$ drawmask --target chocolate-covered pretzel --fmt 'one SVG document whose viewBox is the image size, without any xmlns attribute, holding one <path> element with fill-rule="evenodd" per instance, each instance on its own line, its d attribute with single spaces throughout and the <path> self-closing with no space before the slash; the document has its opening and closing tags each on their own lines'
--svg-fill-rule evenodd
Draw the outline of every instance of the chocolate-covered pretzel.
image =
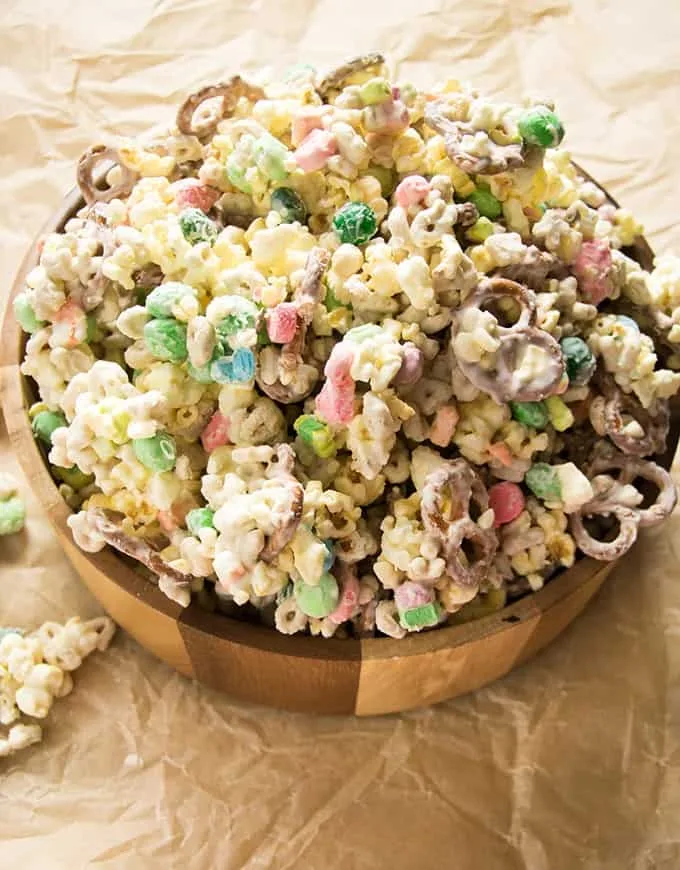
<svg viewBox="0 0 680 870">
<path fill-rule="evenodd" d="M 588 467 L 588 475 L 594 483 L 595 497 L 570 516 L 570 530 L 577 544 L 584 553 L 598 560 L 611 561 L 618 558 L 630 549 L 636 539 L 639 528 L 656 525 L 662 521 L 672 512 L 677 500 L 676 488 L 669 473 L 655 463 L 618 454 L 596 458 Z M 583 522 L 584 517 L 614 516 L 619 524 L 619 531 L 614 541 L 599 541 L 587 531 Z M 630 493 L 624 495 L 623 487 L 632 487 L 634 480 L 639 478 L 650 481 L 660 490 L 655 502 L 647 508 L 640 508 L 630 504 Z M 612 471 L 619 471 L 618 479 L 598 479 L 597 475 L 607 475 Z"/>
<path fill-rule="evenodd" d="M 260 559 L 265 562 L 271 562 L 287 545 L 293 538 L 301 520 L 304 496 L 304 489 L 302 485 L 293 474 L 295 459 L 295 454 L 291 446 L 287 444 L 279 444 L 276 449 L 277 463 L 271 466 L 267 476 L 271 479 L 279 480 L 290 490 L 290 507 L 282 522 L 278 524 L 273 533 L 269 536 L 265 545 L 260 554 Z"/>
<path fill-rule="evenodd" d="M 600 417 L 602 427 L 611 440 L 625 455 L 646 456 L 664 452 L 670 425 L 670 413 L 667 401 L 658 399 L 648 408 L 644 408 L 634 395 L 624 393 L 607 373 L 599 372 L 595 381 L 602 391 L 605 400 Z M 642 437 L 635 437 L 625 432 L 626 416 L 636 421 L 644 431 Z"/>
<path fill-rule="evenodd" d="M 370 52 L 349 60 L 327 73 L 315 89 L 324 99 L 332 90 L 340 90 L 347 79 L 355 73 L 379 68 L 385 64 L 385 58 L 380 52 Z"/>
<path fill-rule="evenodd" d="M 117 150 L 99 143 L 87 149 L 80 158 L 77 168 L 77 182 L 87 206 L 97 202 L 109 202 L 113 199 L 127 197 L 130 193 L 139 177 L 137 173 L 124 165 Z M 121 171 L 121 181 L 104 190 L 98 188 L 94 176 L 94 170 L 103 161 L 108 161 L 118 165 Z"/>
<path fill-rule="evenodd" d="M 205 86 L 189 96 L 179 108 L 176 118 L 176 125 L 180 132 L 186 135 L 194 135 L 200 138 L 207 138 L 214 134 L 220 121 L 232 115 L 240 99 L 245 97 L 252 102 L 265 98 L 265 93 L 263 89 L 247 82 L 238 75 L 234 75 L 225 82 L 214 85 Z M 223 97 L 222 109 L 219 116 L 210 123 L 196 128 L 193 123 L 195 114 L 198 108 L 205 102 L 216 97 Z"/>
<path fill-rule="evenodd" d="M 463 313 L 469 308 L 480 309 L 492 299 L 514 298 L 520 307 L 519 319 L 509 328 L 498 323 L 496 334 L 501 344 L 495 354 L 495 366 L 491 369 L 484 368 L 478 363 L 457 359 L 457 364 L 465 376 L 474 386 L 490 395 L 499 403 L 511 401 L 538 401 L 554 394 L 564 375 L 565 365 L 561 350 L 556 340 L 549 334 L 535 326 L 536 314 L 536 300 L 534 292 L 520 284 L 505 278 L 494 277 L 482 281 L 477 289 L 456 312 L 452 325 L 452 342 L 456 339 Z M 547 364 L 544 371 L 537 372 L 527 384 L 520 379 L 519 359 L 528 345 L 534 345 L 544 350 Z"/>
<path fill-rule="evenodd" d="M 444 145 L 449 158 L 463 171 L 469 174 L 480 174 L 491 175 L 524 165 L 525 160 L 521 142 L 499 145 L 489 137 L 487 154 L 479 155 L 466 151 L 463 145 L 463 137 L 467 135 L 472 136 L 477 132 L 469 123 L 453 120 L 447 117 L 445 104 L 439 100 L 426 105 L 424 115 L 425 122 L 444 137 Z"/>
<path fill-rule="evenodd" d="M 441 543 L 448 575 L 458 583 L 469 586 L 478 585 L 486 576 L 498 546 L 498 537 L 493 529 L 482 529 L 470 516 L 470 506 L 473 501 L 481 514 L 488 510 L 489 504 L 487 491 L 481 479 L 464 460 L 456 460 L 445 467 L 432 472 L 426 479 L 423 489 L 421 509 L 422 520 L 426 531 Z M 466 540 L 471 543 L 474 553 L 472 557 L 463 554 L 462 545 Z"/>
</svg>

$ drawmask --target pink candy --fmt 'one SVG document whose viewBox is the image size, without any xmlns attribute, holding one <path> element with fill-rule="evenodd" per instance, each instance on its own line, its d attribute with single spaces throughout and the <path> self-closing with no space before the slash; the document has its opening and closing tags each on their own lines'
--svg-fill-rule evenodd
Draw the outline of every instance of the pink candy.
<svg viewBox="0 0 680 870">
<path fill-rule="evenodd" d="M 433 590 L 426 587 L 422 584 L 410 581 L 406 581 L 395 590 L 394 597 L 397 607 L 401 611 L 405 611 L 420 607 L 429 604 L 435 598 Z"/>
<path fill-rule="evenodd" d="M 303 140 L 294 153 L 294 159 L 304 172 L 312 172 L 322 169 L 329 158 L 337 153 L 338 149 L 336 139 L 328 132 L 321 129 L 313 129 Z"/>
<path fill-rule="evenodd" d="M 347 424 L 353 419 L 354 410 L 355 383 L 351 376 L 351 371 L 354 355 L 350 347 L 339 343 L 334 348 L 327 362 L 324 370 L 327 380 L 316 399 L 316 408 L 328 423 Z"/>
<path fill-rule="evenodd" d="M 449 445 L 455 431 L 459 418 L 459 413 L 456 407 L 451 405 L 444 405 L 438 409 L 429 433 L 429 440 L 438 447 L 445 447 Z"/>
<path fill-rule="evenodd" d="M 207 213 L 215 204 L 221 195 L 221 191 L 203 184 L 197 179 L 193 178 L 189 178 L 173 183 L 172 187 L 177 205 L 180 210 L 186 208 L 197 208 Z"/>
<path fill-rule="evenodd" d="M 217 410 L 203 430 L 200 437 L 204 449 L 209 453 L 220 447 L 230 443 L 229 434 L 229 420 Z"/>
<path fill-rule="evenodd" d="M 341 593 L 339 601 L 334 611 L 328 617 L 331 621 L 339 625 L 353 617 L 358 606 L 360 589 L 358 580 L 354 568 L 349 566 L 342 566 L 340 569 L 342 573 L 340 578 L 341 586 Z"/>
<path fill-rule="evenodd" d="M 489 504 L 495 513 L 494 526 L 498 527 L 511 522 L 521 514 L 525 506 L 525 498 L 521 489 L 517 484 L 510 482 L 501 482 L 490 487 L 488 491 Z"/>
<path fill-rule="evenodd" d="M 578 279 L 580 291 L 587 301 L 594 305 L 598 305 L 611 295 L 613 288 L 611 273 L 613 262 L 609 244 L 603 241 L 596 240 L 584 242 L 573 266 L 573 273 Z"/>
<path fill-rule="evenodd" d="M 296 149 L 313 129 L 322 129 L 322 114 L 319 108 L 314 107 L 303 111 L 293 119 L 291 129 L 291 143 Z"/>
<path fill-rule="evenodd" d="M 399 100 L 388 100 L 379 104 L 368 106 L 363 110 L 363 119 L 364 125 L 367 131 L 394 134 L 401 132 L 409 126 L 410 118 L 407 107 Z"/>
<path fill-rule="evenodd" d="M 430 184 L 424 177 L 417 175 L 407 177 L 400 182 L 396 188 L 394 195 L 398 205 L 404 208 L 420 203 L 425 199 L 431 188 Z"/>
<path fill-rule="evenodd" d="M 283 302 L 267 313 L 267 332 L 270 339 L 273 343 L 285 344 L 293 340 L 297 332 L 298 326 L 297 306 L 293 303 L 287 302 Z"/>
</svg>

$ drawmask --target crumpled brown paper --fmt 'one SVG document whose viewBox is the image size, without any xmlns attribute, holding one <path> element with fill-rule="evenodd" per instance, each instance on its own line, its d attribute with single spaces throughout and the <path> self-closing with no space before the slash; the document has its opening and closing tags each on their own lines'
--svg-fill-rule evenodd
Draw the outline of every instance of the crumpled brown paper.
<svg viewBox="0 0 680 870">
<path fill-rule="evenodd" d="M 436 708 L 373 720 L 305 717 L 242 705 L 177 675 L 120 633 L 108 653 L 93 655 L 78 673 L 74 694 L 54 704 L 43 743 L 0 763 L 0 867 L 49 870 L 86 868 L 278 868 L 513 870 L 651 870 L 680 867 L 680 693 L 680 520 L 676 515 L 665 527 L 647 533 L 581 618 L 538 658 L 494 686 Z M 680 18 L 667 0 L 477 0 L 374 0 L 231 0 L 3 0 L 0 18 L 0 311 L 21 253 L 74 179 L 74 162 L 86 145 L 119 132 L 130 134 L 171 116 L 182 94 L 233 70 L 306 61 L 323 66 L 370 48 L 385 50 L 401 74 L 423 84 L 448 74 L 511 97 L 530 90 L 555 96 L 575 158 L 643 219 L 656 250 L 680 249 L 676 202 L 680 185 L 680 124 L 677 57 L 680 46 Z M 0 541 L 0 623 L 33 626 L 43 620 L 95 614 L 99 607 L 78 581 L 24 485 L 30 515 L 24 534 Z M 0 469 L 17 471 L 0 428 Z"/>
</svg>

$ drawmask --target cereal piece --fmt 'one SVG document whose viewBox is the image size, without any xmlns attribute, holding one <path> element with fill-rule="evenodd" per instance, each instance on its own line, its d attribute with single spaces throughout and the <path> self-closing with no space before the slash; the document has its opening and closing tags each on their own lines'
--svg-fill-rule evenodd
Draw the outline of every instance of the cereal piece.
<svg viewBox="0 0 680 870">
<path fill-rule="evenodd" d="M 543 429 L 548 425 L 549 419 L 549 413 L 547 405 L 545 401 L 537 402 L 509 402 L 513 418 L 524 425 L 537 429 Z"/>
<path fill-rule="evenodd" d="M 229 420 L 220 411 L 216 411 L 213 415 L 201 434 L 201 442 L 206 452 L 210 453 L 220 447 L 230 443 L 230 438 L 229 433 L 230 427 Z"/>
<path fill-rule="evenodd" d="M 214 511 L 209 508 L 196 508 L 187 513 L 185 519 L 187 528 L 194 536 L 198 537 L 200 529 L 209 528 L 214 528 Z"/>
<path fill-rule="evenodd" d="M 418 204 L 424 201 L 431 189 L 431 185 L 423 176 L 413 175 L 402 180 L 397 187 L 394 193 L 396 202 L 403 208 Z"/>
<path fill-rule="evenodd" d="M 186 284 L 178 282 L 165 282 L 152 290 L 146 298 L 145 303 L 145 308 L 152 318 L 168 318 L 172 316 L 174 308 L 178 302 L 186 297 L 196 297 L 196 292 L 194 288 Z"/>
<path fill-rule="evenodd" d="M 449 445 L 454 434 L 460 416 L 456 407 L 451 405 L 445 405 L 438 409 L 428 435 L 430 441 L 434 444 L 440 447 L 445 447 Z"/>
<path fill-rule="evenodd" d="M 610 246 L 605 242 L 594 240 L 584 242 L 578 255 L 573 265 L 573 271 L 579 282 L 579 289 L 586 300 L 594 305 L 598 305 L 613 294 L 613 264 Z"/>
<path fill-rule="evenodd" d="M 337 142 L 332 133 L 319 129 L 312 129 L 299 145 L 293 155 L 296 162 L 302 171 L 308 173 L 318 171 L 324 168 L 330 158 L 339 152 Z"/>
<path fill-rule="evenodd" d="M 562 494 L 562 490 L 560 480 L 554 468 L 546 463 L 539 462 L 534 464 L 527 472 L 524 479 L 526 484 L 537 497 L 545 501 L 560 501 Z"/>
<path fill-rule="evenodd" d="M 339 598 L 339 591 L 337 581 L 330 572 L 321 576 L 318 585 L 311 585 L 298 580 L 294 586 L 294 593 L 297 606 L 306 616 L 318 618 L 325 618 L 334 612 L 338 604 Z"/>
<path fill-rule="evenodd" d="M 38 319 L 26 293 L 21 293 L 14 298 L 13 305 L 13 309 L 16 319 L 23 331 L 32 334 L 43 328 L 47 323 Z"/>
<path fill-rule="evenodd" d="M 431 602 L 429 603 L 412 609 L 404 610 L 399 612 L 399 621 L 402 626 L 408 630 L 413 631 L 419 631 L 425 628 L 432 627 L 440 622 L 441 612 L 441 608 L 437 602 Z"/>
<path fill-rule="evenodd" d="M 184 361 L 188 356 L 187 343 L 187 326 L 171 318 L 164 317 L 151 320 L 144 326 L 144 341 L 149 351 L 155 358 L 176 363 Z"/>
</svg>

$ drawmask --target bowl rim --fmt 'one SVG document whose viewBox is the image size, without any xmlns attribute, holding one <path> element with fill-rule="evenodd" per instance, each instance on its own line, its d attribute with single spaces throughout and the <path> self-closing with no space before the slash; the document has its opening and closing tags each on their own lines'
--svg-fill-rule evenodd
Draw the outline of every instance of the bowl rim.
<svg viewBox="0 0 680 870">
<path fill-rule="evenodd" d="M 542 589 L 529 593 L 494 613 L 468 623 L 441 626 L 431 631 L 411 634 L 400 640 L 387 637 L 341 639 L 282 634 L 269 627 L 239 620 L 222 613 L 213 613 L 200 608 L 194 599 L 186 609 L 168 599 L 155 584 L 130 568 L 115 550 L 107 546 L 96 554 L 78 550 L 79 556 L 127 593 L 175 621 L 186 624 L 203 633 L 290 657 L 345 661 L 403 658 L 458 647 L 493 634 L 510 630 L 518 623 L 533 619 L 576 592 L 579 588 L 597 575 L 607 573 L 614 563 L 602 563 L 584 556 L 546 583 Z M 72 512 L 61 496 L 48 468 L 46 457 L 33 436 L 27 412 L 29 403 L 27 379 L 20 371 L 26 338 L 13 315 L 13 300 L 23 288 L 26 276 L 38 261 L 40 241 L 45 234 L 60 231 L 64 224 L 85 205 L 78 188 L 73 188 L 46 222 L 27 251 L 18 269 L 7 300 L 4 319 L 0 331 L 0 392 L 10 443 L 35 495 L 42 504 L 63 545 L 70 543 L 71 533 L 65 521 Z M 636 259 L 647 269 L 651 268 L 655 254 L 641 235 L 631 247 Z M 612 205 L 619 205 L 600 184 L 574 162 L 576 170 L 603 191 Z M 665 460 L 669 463 L 676 449 L 674 444 Z"/>
</svg>

